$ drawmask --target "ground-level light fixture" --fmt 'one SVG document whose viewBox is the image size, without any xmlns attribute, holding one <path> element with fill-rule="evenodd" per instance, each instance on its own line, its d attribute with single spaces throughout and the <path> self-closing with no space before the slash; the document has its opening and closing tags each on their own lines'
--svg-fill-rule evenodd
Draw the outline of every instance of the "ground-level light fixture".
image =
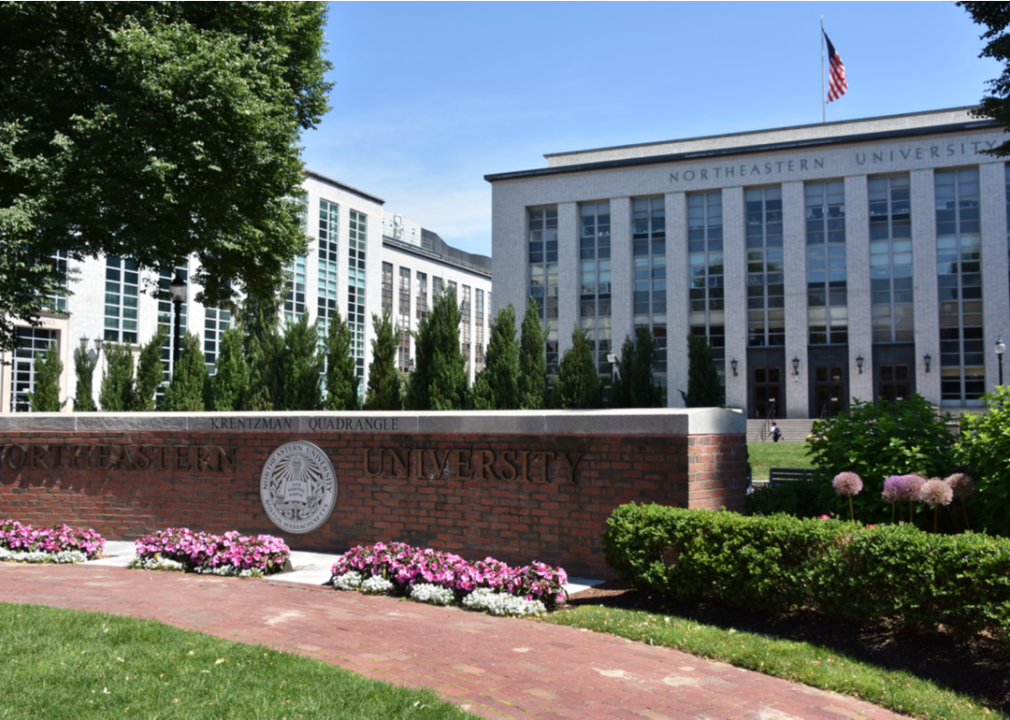
<svg viewBox="0 0 1010 720">
<path fill-rule="evenodd" d="M 1000 386 L 1003 386 L 1003 357 L 1007 346 L 1001 341 L 1001 336 L 999 336 L 995 344 L 995 351 L 998 357 L 999 363 L 999 373 L 998 377 Z"/>
</svg>

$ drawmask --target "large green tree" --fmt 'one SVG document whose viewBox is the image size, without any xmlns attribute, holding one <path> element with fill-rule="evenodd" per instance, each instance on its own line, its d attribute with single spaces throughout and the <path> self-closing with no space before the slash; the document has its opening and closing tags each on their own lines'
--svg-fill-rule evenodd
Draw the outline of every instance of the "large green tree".
<svg viewBox="0 0 1010 720">
<path fill-rule="evenodd" d="M 329 410 L 358 410 L 358 391 L 359 379 L 356 373 L 356 361 L 352 354 L 352 333 L 336 308 L 330 318 L 325 342 L 326 378 L 327 398 L 325 408 Z"/>
<path fill-rule="evenodd" d="M 689 365 L 688 388 L 687 392 L 679 391 L 687 407 L 717 407 L 723 405 L 723 392 L 718 373 L 715 367 L 713 354 L 707 336 L 690 334 L 687 336 Z"/>
<path fill-rule="evenodd" d="M 59 357 L 59 350 L 56 343 L 52 343 L 45 351 L 41 357 L 36 359 L 35 366 L 34 391 L 29 396 L 31 410 L 35 412 L 59 412 L 67 401 L 60 402 L 59 378 L 63 370 L 63 364 Z"/>
<path fill-rule="evenodd" d="M 284 331 L 284 345 L 281 362 L 283 395 L 283 401 L 274 409 L 293 410 L 315 410 L 322 409 L 321 375 L 323 370 L 323 358 L 318 352 L 318 334 L 316 323 L 309 323 L 307 314 L 286 325 Z"/>
<path fill-rule="evenodd" d="M 93 377 L 100 355 L 98 351 L 87 351 L 87 338 L 81 341 L 80 346 L 74 350 L 74 361 L 76 380 L 76 386 L 73 407 L 74 412 L 93 412 L 97 410 L 93 395 Z"/>
<path fill-rule="evenodd" d="M 988 81 L 989 93 L 983 97 L 978 108 L 972 112 L 976 117 L 989 118 L 995 120 L 1006 129 L 1010 129 L 1010 35 L 1006 32 L 1010 24 L 1010 4 L 1003 2 L 958 2 L 957 4 L 965 8 L 977 24 L 986 26 L 988 29 L 981 35 L 981 39 L 988 41 L 980 56 L 992 58 L 1003 64 L 1003 71 L 999 78 Z M 982 151 L 1001 157 L 1010 156 L 1010 139 L 991 150 Z"/>
<path fill-rule="evenodd" d="M 557 379 L 553 392 L 553 404 L 560 409 L 584 409 L 599 408 L 601 404 L 601 385 L 597 372 L 590 343 L 585 333 L 576 326 L 573 330 L 572 339 L 572 347 L 566 350 L 559 364 Z"/>
<path fill-rule="evenodd" d="M 133 257 L 143 268 L 173 267 L 176 259 L 196 254 L 200 268 L 191 278 L 205 288 L 196 300 L 220 307 L 240 290 L 266 296 L 281 287 L 283 266 L 306 245 L 296 205 L 287 199 L 296 194 L 304 172 L 298 143 L 302 130 L 314 127 L 327 110 L 329 63 L 322 58 L 326 3 L 104 2 L 100 3 L 4 2 L 0 4 L 0 179 L 0 346 L 14 347 L 13 319 L 37 319 L 41 303 L 63 280 L 50 258 L 59 250 L 76 260 L 100 255 Z"/>
<path fill-rule="evenodd" d="M 249 369 L 242 350 L 242 332 L 238 327 L 231 327 L 223 333 L 216 364 L 216 371 L 212 383 L 213 408 L 217 411 L 231 411 L 243 409 L 249 390 Z"/>
<path fill-rule="evenodd" d="M 385 310 L 381 316 L 374 314 L 372 316 L 375 338 L 371 341 L 372 353 L 372 361 L 369 367 L 368 380 L 366 389 L 365 410 L 402 410 L 400 375 L 396 367 L 399 333 L 394 331 L 389 312 Z"/>
<path fill-rule="evenodd" d="M 179 360 L 174 369 L 171 380 L 166 388 L 161 400 L 160 409 L 166 411 L 178 411 L 198 412 L 205 410 L 204 391 L 207 373 L 205 358 L 200 346 L 199 338 L 188 331 L 183 338 Z"/>
<path fill-rule="evenodd" d="M 130 345 L 107 342 L 102 346 L 105 356 L 106 368 L 101 383 L 99 401 L 103 412 L 122 412 L 131 410 L 134 405 L 134 358 L 132 349 Z"/>
<path fill-rule="evenodd" d="M 537 305 L 533 298 L 529 298 L 521 327 L 520 346 L 520 384 L 521 408 L 528 410 L 544 409 L 545 405 L 546 391 L 546 366 L 545 345 L 547 333 L 543 326 Z"/>
<path fill-rule="evenodd" d="M 610 406 L 617 408 L 631 408 L 660 407 L 662 399 L 662 391 L 654 378 L 655 350 L 653 338 L 649 327 L 637 327 L 635 341 L 627 335 L 622 345 L 620 356 L 617 360 L 617 372 L 611 389 Z"/>
<path fill-rule="evenodd" d="M 471 395 L 471 404 L 474 409 L 491 410 L 512 410 L 521 408 L 519 349 L 516 339 L 515 310 L 510 302 L 506 308 L 499 308 L 497 316 L 491 325 L 489 341 L 485 357 L 485 368 L 476 376 Z"/>
<path fill-rule="evenodd" d="M 168 328 L 159 325 L 157 331 L 150 341 L 142 347 L 138 362 L 133 410 L 142 411 L 154 411 L 156 404 L 156 393 L 164 378 L 165 372 L 161 354 L 169 333 Z"/>
<path fill-rule="evenodd" d="M 451 288 L 435 298 L 431 311 L 420 323 L 416 332 L 415 351 L 415 369 L 411 374 L 406 388 L 405 407 L 414 410 L 455 410 L 464 408 L 468 382 L 466 371 L 466 359 L 461 350 L 460 337 L 461 308 L 457 305 L 455 292 Z"/>
</svg>

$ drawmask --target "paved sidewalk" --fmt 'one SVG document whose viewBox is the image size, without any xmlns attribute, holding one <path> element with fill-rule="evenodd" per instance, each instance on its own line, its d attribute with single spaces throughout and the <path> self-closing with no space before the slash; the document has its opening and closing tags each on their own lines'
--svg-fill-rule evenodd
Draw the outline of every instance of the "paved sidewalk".
<svg viewBox="0 0 1010 720">
<path fill-rule="evenodd" d="M 900 717 L 892 713 L 859 701 L 662 648 L 648 646 L 597 633 L 410 602 L 275 580 L 249 580 L 133 570 L 92 563 L 71 566 L 0 563 L 0 602 L 30 603 L 147 618 L 232 640 L 262 644 L 316 658 L 375 678 L 409 686 L 428 686 L 467 710 L 488 718 L 706 718 L 745 718 L 767 720 Z"/>
</svg>

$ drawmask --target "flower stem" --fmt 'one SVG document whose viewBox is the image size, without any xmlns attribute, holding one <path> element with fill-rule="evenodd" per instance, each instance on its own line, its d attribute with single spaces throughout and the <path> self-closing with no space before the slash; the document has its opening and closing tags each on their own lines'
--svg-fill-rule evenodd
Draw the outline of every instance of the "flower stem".
<svg viewBox="0 0 1010 720">
<path fill-rule="evenodd" d="M 853 508 L 852 497 L 850 494 L 848 497 L 850 508 L 850 520 L 854 521 L 854 515 Z"/>
</svg>

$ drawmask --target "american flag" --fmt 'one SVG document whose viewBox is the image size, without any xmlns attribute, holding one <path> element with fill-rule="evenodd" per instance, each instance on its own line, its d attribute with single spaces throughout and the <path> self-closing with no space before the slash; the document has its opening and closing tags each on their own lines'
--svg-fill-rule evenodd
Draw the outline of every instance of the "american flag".
<svg viewBox="0 0 1010 720">
<path fill-rule="evenodd" d="M 837 53 L 825 31 L 824 36 L 827 45 L 830 69 L 829 72 L 830 77 L 827 98 L 827 102 L 831 102 L 837 100 L 844 95 L 848 87 L 844 65 L 840 57 Z"/>
</svg>

